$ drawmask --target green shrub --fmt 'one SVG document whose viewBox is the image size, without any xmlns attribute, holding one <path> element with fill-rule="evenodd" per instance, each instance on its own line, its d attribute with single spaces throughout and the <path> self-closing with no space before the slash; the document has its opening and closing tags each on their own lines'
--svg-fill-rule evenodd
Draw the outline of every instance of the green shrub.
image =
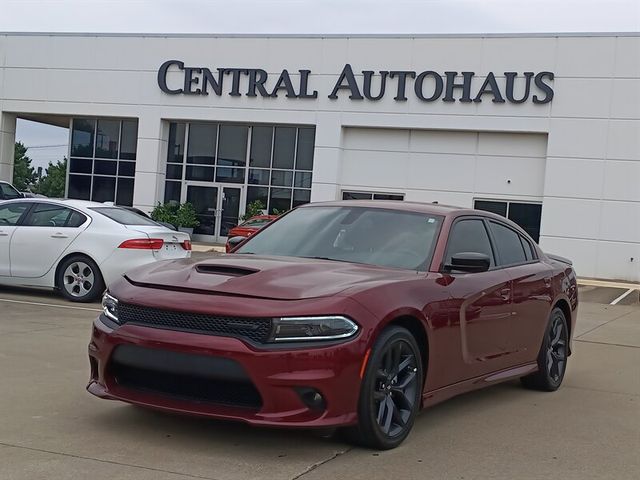
<svg viewBox="0 0 640 480">
<path fill-rule="evenodd" d="M 180 205 L 177 211 L 176 218 L 177 226 L 184 228 L 193 228 L 197 227 L 200 223 L 197 217 L 197 214 L 194 207 L 191 203 L 187 202 Z"/>
<path fill-rule="evenodd" d="M 261 215 L 266 207 L 261 200 L 255 200 L 247 205 L 245 214 L 241 218 L 242 221 L 246 221 L 254 216 Z"/>
</svg>

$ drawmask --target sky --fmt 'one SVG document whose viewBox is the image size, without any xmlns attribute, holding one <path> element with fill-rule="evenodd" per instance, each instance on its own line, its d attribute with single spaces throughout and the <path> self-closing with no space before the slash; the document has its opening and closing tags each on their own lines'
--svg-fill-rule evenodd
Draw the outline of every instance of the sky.
<svg viewBox="0 0 640 480">
<path fill-rule="evenodd" d="M 204 33 L 353 34 L 532 33 L 557 32 L 640 32 L 640 0 L 0 0 L 0 32 L 25 31 L 29 32 L 152 33 Z M 28 153 L 36 165 L 46 167 L 47 161 L 59 159 L 67 153 L 68 133 L 66 129 L 19 121 L 16 138 L 30 147 Z"/>
</svg>

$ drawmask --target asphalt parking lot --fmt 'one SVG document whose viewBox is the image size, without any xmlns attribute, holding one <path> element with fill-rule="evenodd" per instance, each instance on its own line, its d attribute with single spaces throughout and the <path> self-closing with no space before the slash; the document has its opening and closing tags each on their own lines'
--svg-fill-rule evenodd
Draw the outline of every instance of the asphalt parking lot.
<svg viewBox="0 0 640 480">
<path fill-rule="evenodd" d="M 637 479 L 640 466 L 640 308 L 637 303 L 610 305 L 617 293 L 583 289 L 574 349 L 562 389 L 552 394 L 526 391 L 516 381 L 469 394 L 422 412 L 409 439 L 396 451 L 378 452 L 357 448 L 316 432 L 250 428 L 244 425 L 163 414 L 124 404 L 96 399 L 84 391 L 89 372 L 86 349 L 92 320 L 99 312 L 99 304 L 73 305 L 48 292 L 0 289 L 0 412 L 0 479 L 154 479 L 305 479 L 343 478 L 358 479 L 513 479 L 518 478 Z"/>
</svg>

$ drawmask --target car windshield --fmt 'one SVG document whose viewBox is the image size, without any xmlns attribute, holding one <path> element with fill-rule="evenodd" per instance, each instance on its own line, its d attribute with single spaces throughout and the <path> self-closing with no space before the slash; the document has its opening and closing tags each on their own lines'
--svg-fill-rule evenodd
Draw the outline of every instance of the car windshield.
<svg viewBox="0 0 640 480">
<path fill-rule="evenodd" d="M 261 230 L 238 249 L 235 253 L 316 258 L 416 270 L 425 270 L 429 264 L 441 224 L 442 217 L 434 215 L 388 209 L 361 207 L 317 207 L 297 208 L 267 228 Z"/>
<path fill-rule="evenodd" d="M 159 224 L 148 218 L 123 208 L 113 207 L 100 207 L 91 209 L 123 225 L 139 225 L 158 226 Z"/>
<path fill-rule="evenodd" d="M 266 219 L 262 218 L 264 219 L 251 219 L 245 222 L 240 225 L 242 227 L 249 227 L 258 228 L 262 227 L 267 224 L 272 220 L 270 219 Z"/>
</svg>

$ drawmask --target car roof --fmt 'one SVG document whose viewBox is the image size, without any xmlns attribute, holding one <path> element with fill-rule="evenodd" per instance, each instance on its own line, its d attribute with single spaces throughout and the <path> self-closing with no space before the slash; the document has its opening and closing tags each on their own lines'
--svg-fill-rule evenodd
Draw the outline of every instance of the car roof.
<svg viewBox="0 0 640 480">
<path fill-rule="evenodd" d="M 3 201 L 1 203 L 6 203 L 13 202 L 11 203 L 26 202 L 31 203 L 35 202 L 40 203 L 51 203 L 69 206 L 81 210 L 98 207 L 113 207 L 113 205 L 97 202 L 83 200 L 51 198 L 28 197 L 24 198 L 19 198 Z"/>
<path fill-rule="evenodd" d="M 318 206 L 329 206 L 342 207 L 346 206 L 355 207 L 360 207 L 388 209 L 424 213 L 446 216 L 467 211 L 472 212 L 477 212 L 476 210 L 455 206 L 441 204 L 410 201 L 392 200 L 343 200 L 337 201 L 321 202 L 306 204 L 298 208 L 312 208 Z"/>
</svg>

